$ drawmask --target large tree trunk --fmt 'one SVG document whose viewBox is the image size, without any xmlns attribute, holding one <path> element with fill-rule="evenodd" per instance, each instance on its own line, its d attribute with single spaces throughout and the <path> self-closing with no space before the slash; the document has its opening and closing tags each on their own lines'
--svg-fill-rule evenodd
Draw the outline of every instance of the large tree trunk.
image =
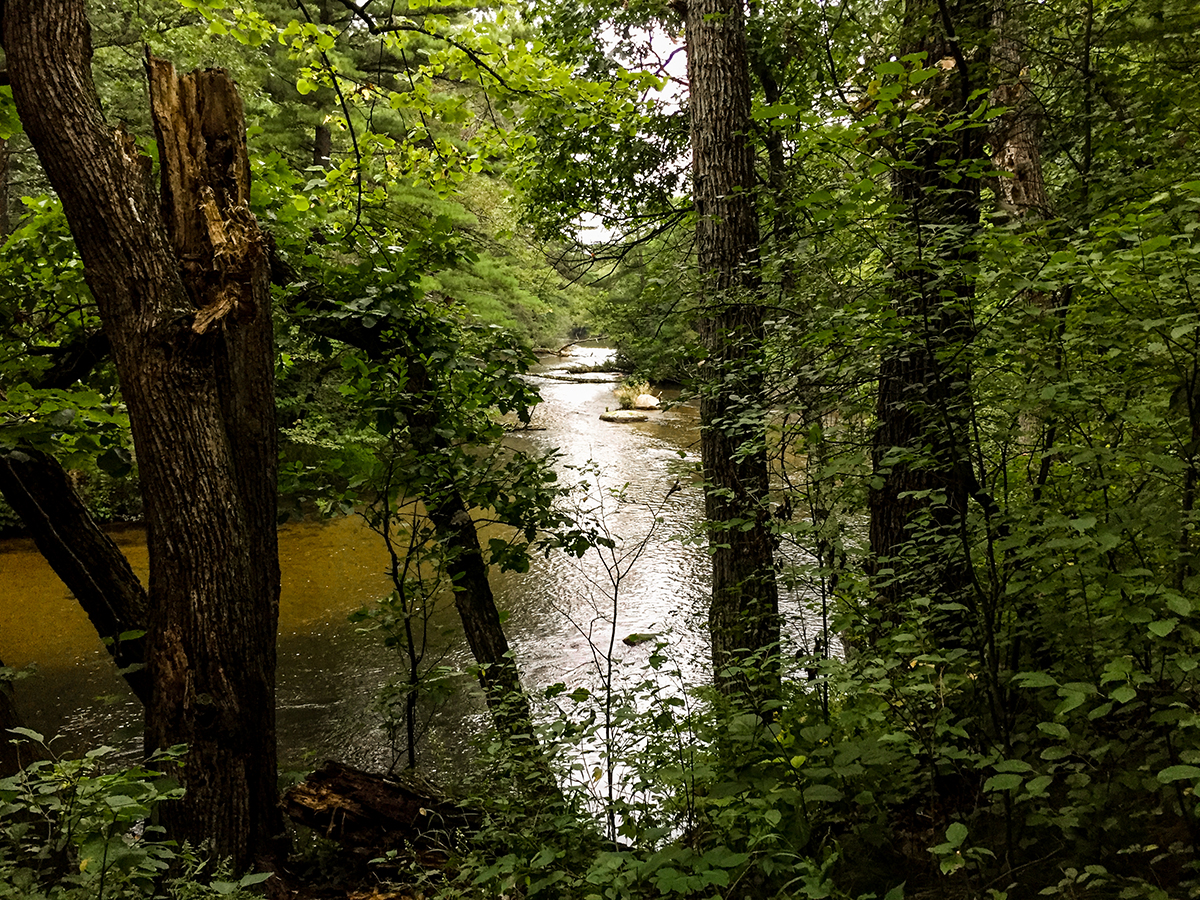
<svg viewBox="0 0 1200 900">
<path fill-rule="evenodd" d="M 248 179 L 241 108 L 227 75 L 212 71 L 177 80 L 166 64 L 150 63 L 164 184 L 163 210 L 151 182 L 151 163 L 125 134 L 106 125 L 91 78 L 89 29 L 82 0 L 9 0 L 4 11 L 4 47 L 17 109 L 52 185 L 60 196 L 112 349 L 132 427 L 146 509 L 150 557 L 148 667 L 153 687 L 146 728 L 151 747 L 187 743 L 186 798 L 165 814 L 172 838 L 211 842 L 215 851 L 242 867 L 270 851 L 282 828 L 275 786 L 274 672 L 279 570 L 275 541 L 275 454 L 272 339 L 265 245 L 246 206 Z"/>
<path fill-rule="evenodd" d="M 905 43 L 900 54 L 926 52 L 926 66 L 937 65 L 946 72 L 925 82 L 924 105 L 913 128 L 929 130 L 920 137 L 898 137 L 904 148 L 893 187 L 903 209 L 893 269 L 892 301 L 899 329 L 881 360 L 873 454 L 877 485 L 870 493 L 870 538 L 874 581 L 885 622 L 894 616 L 897 604 L 907 598 L 958 599 L 970 581 L 969 563 L 962 538 L 968 498 L 977 491 L 969 454 L 971 301 L 973 290 L 967 269 L 973 258 L 971 245 L 979 217 L 979 181 L 965 167 L 982 155 L 983 130 L 969 125 L 950 132 L 933 130 L 966 112 L 972 88 L 967 62 L 981 37 L 987 13 L 981 0 L 963 0 L 947 4 L 910 0 L 905 10 Z"/>
<path fill-rule="evenodd" d="M 768 508 L 768 477 L 760 362 L 763 321 L 758 273 L 759 228 L 754 196 L 754 161 L 750 138 L 750 87 L 742 0 L 688 0 L 686 26 L 694 197 L 697 210 L 697 255 L 707 309 L 699 330 L 707 351 L 701 402 L 701 444 L 714 581 L 709 617 L 715 684 L 726 697 L 742 694 L 755 705 L 777 695 L 779 675 L 775 661 L 780 634 L 779 609 Z"/>
</svg>

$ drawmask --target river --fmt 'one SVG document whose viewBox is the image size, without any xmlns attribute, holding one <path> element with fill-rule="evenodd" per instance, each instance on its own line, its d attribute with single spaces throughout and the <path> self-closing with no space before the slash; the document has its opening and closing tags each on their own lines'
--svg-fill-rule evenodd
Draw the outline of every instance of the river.
<svg viewBox="0 0 1200 900">
<path fill-rule="evenodd" d="M 538 377 L 544 401 L 536 410 L 531 429 L 509 439 L 535 450 L 559 449 L 561 478 L 577 480 L 580 468 L 596 467 L 586 476 L 601 487 L 590 492 L 591 504 L 603 497 L 603 522 L 625 551 L 646 541 L 643 553 L 618 581 L 616 634 L 659 632 L 677 648 L 680 666 L 702 667 L 706 652 L 700 623 L 708 575 L 706 555 L 694 532 L 704 504 L 692 474 L 698 461 L 697 411 L 688 403 L 651 413 L 647 423 L 601 423 L 599 413 L 617 406 L 612 383 L 573 383 Z M 279 740 L 284 763 L 298 767 L 330 755 L 367 768 L 386 767 L 391 757 L 373 709 L 380 686 L 400 672 L 399 657 L 348 621 L 347 615 L 390 591 L 382 542 L 356 517 L 282 525 L 279 533 L 282 576 L 278 666 Z M 140 708 L 121 681 L 83 612 L 27 539 L 0 540 L 0 659 L 13 668 L 36 666 L 36 673 L 16 684 L 18 703 L 30 726 L 57 741 L 60 754 L 108 743 L 134 756 L 140 748 Z M 535 557 L 528 573 L 495 575 L 494 588 L 527 689 L 537 690 L 560 681 L 573 686 L 595 684 L 589 639 L 607 646 L 615 567 L 592 553 L 580 561 L 557 553 Z M 440 753 L 452 756 L 475 727 L 478 705 L 467 700 L 446 711 L 431 736 Z M 449 604 L 435 617 L 440 651 L 450 665 L 467 665 L 470 659 Z M 140 576 L 146 577 L 147 561 L 143 532 L 130 526 L 112 532 Z M 600 360 L 606 351 L 582 350 L 572 360 L 548 362 L 539 368 L 551 375 L 567 365 Z M 635 664 L 650 653 L 647 646 L 628 647 L 617 640 L 616 651 Z M 610 492 L 623 488 L 622 500 Z"/>
</svg>

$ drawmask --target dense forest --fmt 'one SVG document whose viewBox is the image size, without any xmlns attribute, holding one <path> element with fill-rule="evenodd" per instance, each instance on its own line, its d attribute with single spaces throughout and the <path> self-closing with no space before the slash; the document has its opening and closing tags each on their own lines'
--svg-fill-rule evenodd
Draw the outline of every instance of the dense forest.
<svg viewBox="0 0 1200 900">
<path fill-rule="evenodd" d="M 579 0 L 2 0 L 0 93 L 0 526 L 29 536 L 89 618 L 144 716 L 144 759 L 133 767 L 105 746 L 67 757 L 22 719 L 22 670 L 0 668 L 0 897 L 468 897 L 619 898 L 1200 897 L 1200 510 L 1200 10 L 1191 0 Z M 387 775 L 326 766 L 297 786 L 283 783 L 276 732 L 280 522 L 360 516 L 385 549 L 392 591 L 354 616 L 399 662 L 376 708 L 397 752 Z M 539 405 L 534 351 L 594 336 L 615 349 L 632 394 L 669 383 L 699 412 L 696 442 L 657 497 L 596 491 L 599 473 L 556 469 L 556 455 L 517 439 Z M 588 639 L 595 677 L 532 690 L 495 595 L 498 576 L 588 557 L 600 560 L 613 615 Z M 617 607 L 673 496 L 702 496 L 703 523 L 673 538 L 705 548 L 703 610 L 704 665 L 684 661 L 668 629 L 624 638 L 649 651 L 618 665 Z M 428 784 L 427 720 L 449 691 L 478 699 L 471 772 L 455 784 Z M 431 607 L 448 607 L 473 664 L 453 672 L 426 650 Z M 145 527 L 150 577 L 139 577 L 105 525 L 134 519 Z M 617 536 L 605 513 L 627 502 L 649 509 L 648 533 Z"/>
</svg>

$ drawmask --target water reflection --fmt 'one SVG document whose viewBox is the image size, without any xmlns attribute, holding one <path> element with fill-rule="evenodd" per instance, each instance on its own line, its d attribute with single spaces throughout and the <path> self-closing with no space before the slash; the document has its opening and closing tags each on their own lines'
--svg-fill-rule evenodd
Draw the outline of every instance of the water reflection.
<svg viewBox="0 0 1200 900">
<path fill-rule="evenodd" d="M 599 413 L 617 405 L 610 383 L 570 383 L 538 378 L 545 401 L 535 413 L 532 430 L 513 436 L 513 444 L 540 451 L 558 448 L 561 477 L 569 482 L 585 477 L 592 488 L 577 501 L 602 519 L 603 526 L 626 550 L 649 538 L 636 565 L 618 579 L 594 553 L 578 561 L 557 553 L 534 559 L 529 573 L 497 575 L 494 587 L 527 687 L 536 690 L 558 682 L 594 684 L 592 639 L 608 645 L 613 594 L 618 593 L 615 652 L 635 665 L 650 653 L 646 646 L 627 647 L 618 640 L 631 632 L 669 632 L 687 659 L 707 656 L 695 615 L 707 585 L 707 560 L 703 547 L 680 539 L 691 536 L 702 510 L 702 498 L 689 473 L 697 463 L 696 409 L 685 404 L 654 413 L 645 423 L 603 424 Z M 386 554 L 379 539 L 354 517 L 331 522 L 289 524 L 280 529 L 282 584 L 278 679 L 280 748 L 286 761 L 299 767 L 308 758 L 332 756 L 367 767 L 386 767 L 390 757 L 384 736 L 374 725 L 373 706 L 380 686 L 398 671 L 396 656 L 347 621 L 348 613 L 389 592 Z M 28 540 L 0 541 L 0 657 L 10 666 L 38 665 L 38 674 L 18 684 L 18 700 L 30 726 L 48 735 L 62 734 L 62 753 L 109 742 L 135 755 L 140 748 L 140 708 L 118 677 L 86 617 Z M 448 603 L 436 621 L 438 648 L 450 665 L 466 666 L 470 660 Z M 448 749 L 463 745 L 462 735 L 478 729 L 462 720 L 479 714 L 469 700 L 448 711 L 432 740 Z M 139 529 L 123 529 L 114 535 L 143 579 L 147 566 L 144 536 Z M 600 351 L 581 351 L 569 363 L 595 362 Z M 667 496 L 677 479 L 682 488 Z"/>
</svg>

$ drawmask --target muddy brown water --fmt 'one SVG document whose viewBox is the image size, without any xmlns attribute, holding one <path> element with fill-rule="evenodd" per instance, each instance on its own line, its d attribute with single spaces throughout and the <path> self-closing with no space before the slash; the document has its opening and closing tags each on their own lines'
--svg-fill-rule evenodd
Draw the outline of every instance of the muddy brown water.
<svg viewBox="0 0 1200 900">
<path fill-rule="evenodd" d="M 513 443 L 537 450 L 558 449 L 560 478 L 569 484 L 586 480 L 593 487 L 579 499 L 619 542 L 619 553 L 604 563 L 592 554 L 579 561 L 558 553 L 535 557 L 528 573 L 497 575 L 494 587 L 527 688 L 594 683 L 592 643 L 606 647 L 610 638 L 614 561 L 645 542 L 640 557 L 618 579 L 615 651 L 634 666 L 651 652 L 646 644 L 628 647 L 618 640 L 627 634 L 654 632 L 666 635 L 683 666 L 702 667 L 706 652 L 699 622 L 707 583 L 707 556 L 695 533 L 702 514 L 702 495 L 691 474 L 698 462 L 697 410 L 685 404 L 654 413 L 646 423 L 609 424 L 599 421 L 600 412 L 617 406 L 612 384 L 538 380 L 544 400 L 535 413 L 532 430 L 512 436 Z M 400 674 L 400 659 L 374 635 L 363 634 L 346 617 L 390 591 L 382 542 L 356 516 L 325 522 L 287 524 L 280 528 L 282 587 L 278 652 L 279 741 L 285 764 L 297 766 L 330 756 L 370 768 L 386 767 L 392 757 L 373 708 L 381 685 Z M 58 737 L 58 751 L 68 754 L 100 744 L 112 744 L 133 757 L 140 747 L 140 708 L 124 686 L 84 614 L 28 539 L 0 540 L 0 659 L 12 667 L 36 666 L 36 674 L 17 682 L 18 702 L 31 728 Z M 440 713 L 430 739 L 435 753 L 451 759 L 479 728 L 479 709 L 464 678 L 468 697 Z M 470 659 L 448 602 L 434 614 L 436 652 L 450 665 L 466 666 Z M 113 534 L 143 579 L 148 564 L 142 531 L 124 527 Z M 601 358 L 605 351 L 580 351 L 588 362 Z"/>
</svg>

